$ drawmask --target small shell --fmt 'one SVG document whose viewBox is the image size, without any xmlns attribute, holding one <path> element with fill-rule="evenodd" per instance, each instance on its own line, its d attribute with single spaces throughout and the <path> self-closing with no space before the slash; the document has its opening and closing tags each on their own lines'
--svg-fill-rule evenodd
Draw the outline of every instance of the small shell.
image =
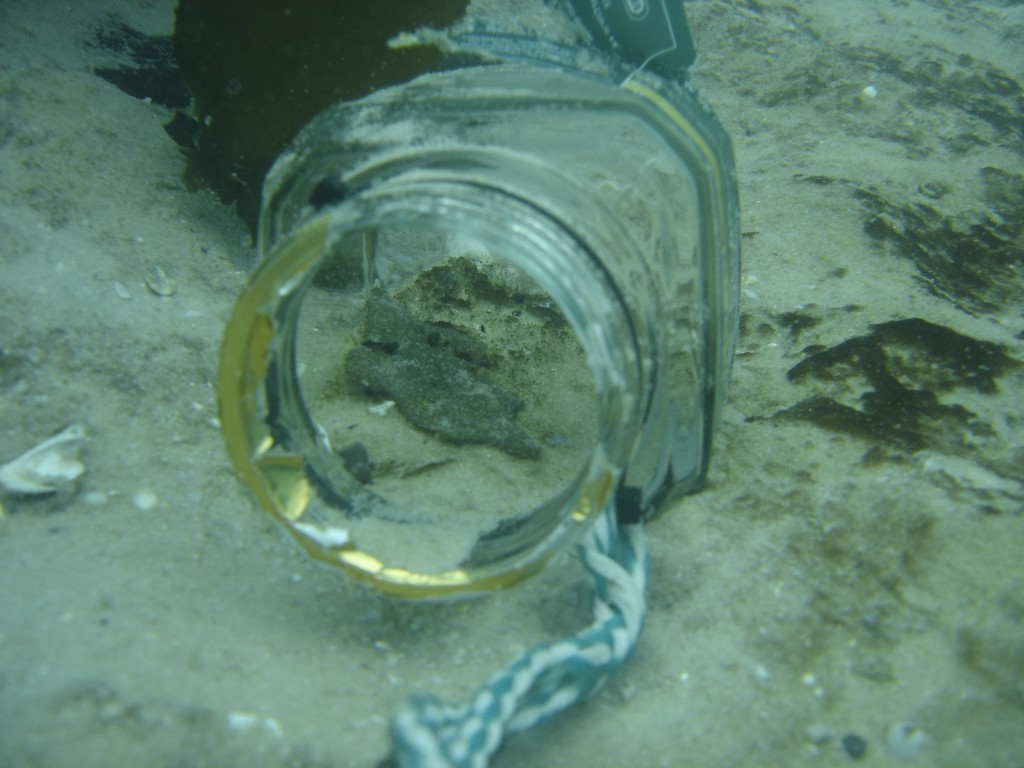
<svg viewBox="0 0 1024 768">
<path fill-rule="evenodd" d="M 159 265 L 151 265 L 147 270 L 145 277 L 145 283 L 148 289 L 157 296 L 167 297 L 173 295 L 176 289 L 176 284 Z"/>
<path fill-rule="evenodd" d="M 325 526 L 295 522 L 291 527 L 296 531 L 322 548 L 330 550 L 342 549 L 351 542 L 351 537 L 347 529 L 331 526 Z"/>
<path fill-rule="evenodd" d="M 49 438 L 10 462 L 0 467 L 0 489 L 14 495 L 38 495 L 54 493 L 70 484 L 84 472 L 85 468 L 78 458 L 81 443 L 85 436 L 84 430 L 79 425 L 72 425 L 53 437 Z"/>
<path fill-rule="evenodd" d="M 888 730 L 886 743 L 889 753 L 895 758 L 908 761 L 916 759 L 927 746 L 929 740 L 927 734 L 912 723 L 899 722 L 892 725 Z"/>
</svg>

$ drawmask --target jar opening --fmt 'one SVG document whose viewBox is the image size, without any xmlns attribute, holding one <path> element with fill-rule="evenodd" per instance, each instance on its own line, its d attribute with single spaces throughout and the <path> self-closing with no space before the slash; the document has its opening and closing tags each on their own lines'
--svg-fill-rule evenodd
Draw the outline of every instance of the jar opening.
<svg viewBox="0 0 1024 768">
<path fill-rule="evenodd" d="M 318 252 L 291 259 L 303 267 L 293 275 L 279 269 L 271 299 L 275 342 L 268 344 L 265 459 L 300 456 L 309 491 L 290 513 L 277 513 L 310 553 L 407 593 L 444 591 L 442 583 L 512 581 L 537 569 L 612 499 L 620 463 L 629 452 L 629 429 L 637 398 L 630 371 L 636 351 L 609 334 L 611 316 L 629 324 L 613 290 L 578 239 L 528 204 L 500 191 L 455 183 L 417 182 L 373 188 L 324 209 L 301 229 L 318 228 L 322 235 L 306 244 Z M 269 255 L 254 280 L 288 247 L 287 241 Z"/>
</svg>

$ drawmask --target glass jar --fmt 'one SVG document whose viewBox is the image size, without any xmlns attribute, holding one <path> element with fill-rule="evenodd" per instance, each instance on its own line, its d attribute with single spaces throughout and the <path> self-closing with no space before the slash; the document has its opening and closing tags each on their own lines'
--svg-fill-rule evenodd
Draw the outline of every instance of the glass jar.
<svg viewBox="0 0 1024 768">
<path fill-rule="evenodd" d="M 308 125 L 275 164 L 265 183 L 259 238 L 260 263 L 236 306 L 225 333 L 219 389 L 222 427 L 233 463 L 258 498 L 312 556 L 351 572 L 391 594 L 433 596 L 506 586 L 537 570 L 611 503 L 627 522 L 644 519 L 702 483 L 736 341 L 739 258 L 736 191 L 728 137 L 690 87 L 639 72 L 621 86 L 606 77 L 549 65 L 506 63 L 435 73 L 328 110 Z"/>
</svg>

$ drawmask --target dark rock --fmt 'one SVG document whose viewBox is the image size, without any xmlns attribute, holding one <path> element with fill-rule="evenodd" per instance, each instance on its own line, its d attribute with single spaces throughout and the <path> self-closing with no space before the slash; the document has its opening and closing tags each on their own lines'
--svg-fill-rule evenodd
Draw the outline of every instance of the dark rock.
<svg viewBox="0 0 1024 768">
<path fill-rule="evenodd" d="M 487 370 L 493 363 L 485 345 L 455 329 L 418 320 L 399 302 L 381 293 L 376 293 L 368 300 L 365 341 L 348 352 L 345 364 L 347 374 L 369 393 L 392 399 L 403 416 L 416 427 L 453 444 L 482 444 L 494 446 L 515 457 L 536 458 L 541 454 L 541 445 L 514 420 L 523 409 L 525 403 L 514 393 L 492 382 Z"/>
<path fill-rule="evenodd" d="M 867 742 L 863 737 L 855 733 L 849 733 L 842 737 L 840 742 L 847 755 L 856 760 L 864 757 L 867 751 Z"/>
</svg>

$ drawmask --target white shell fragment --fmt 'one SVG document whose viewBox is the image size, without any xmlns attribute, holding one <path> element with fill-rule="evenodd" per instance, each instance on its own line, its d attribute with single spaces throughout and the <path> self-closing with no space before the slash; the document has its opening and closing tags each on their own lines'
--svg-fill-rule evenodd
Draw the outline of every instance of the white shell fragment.
<svg viewBox="0 0 1024 768">
<path fill-rule="evenodd" d="M 173 295 L 176 289 L 176 284 L 159 265 L 151 265 L 147 270 L 145 276 L 145 284 L 150 291 L 157 296 L 166 297 Z"/>
<path fill-rule="evenodd" d="M 283 738 L 284 734 L 282 727 L 276 719 L 246 712 L 229 712 L 228 717 L 228 727 L 237 731 L 248 733 L 258 730 L 263 730 L 277 738 Z"/>
<path fill-rule="evenodd" d="M 0 490 L 15 495 L 37 495 L 54 493 L 71 483 L 83 473 L 85 468 L 78 458 L 82 440 L 86 437 L 84 431 L 79 425 L 72 425 L 53 437 L 46 440 L 0 468 Z"/>
<path fill-rule="evenodd" d="M 367 410 L 373 415 L 378 416 L 384 416 L 396 405 L 395 401 L 391 400 L 386 400 L 378 404 L 368 406 Z"/>
<path fill-rule="evenodd" d="M 339 549 L 348 544 L 351 538 L 347 529 L 330 526 L 323 526 L 301 523 L 293 523 L 293 528 L 306 537 L 324 549 Z"/>
</svg>

